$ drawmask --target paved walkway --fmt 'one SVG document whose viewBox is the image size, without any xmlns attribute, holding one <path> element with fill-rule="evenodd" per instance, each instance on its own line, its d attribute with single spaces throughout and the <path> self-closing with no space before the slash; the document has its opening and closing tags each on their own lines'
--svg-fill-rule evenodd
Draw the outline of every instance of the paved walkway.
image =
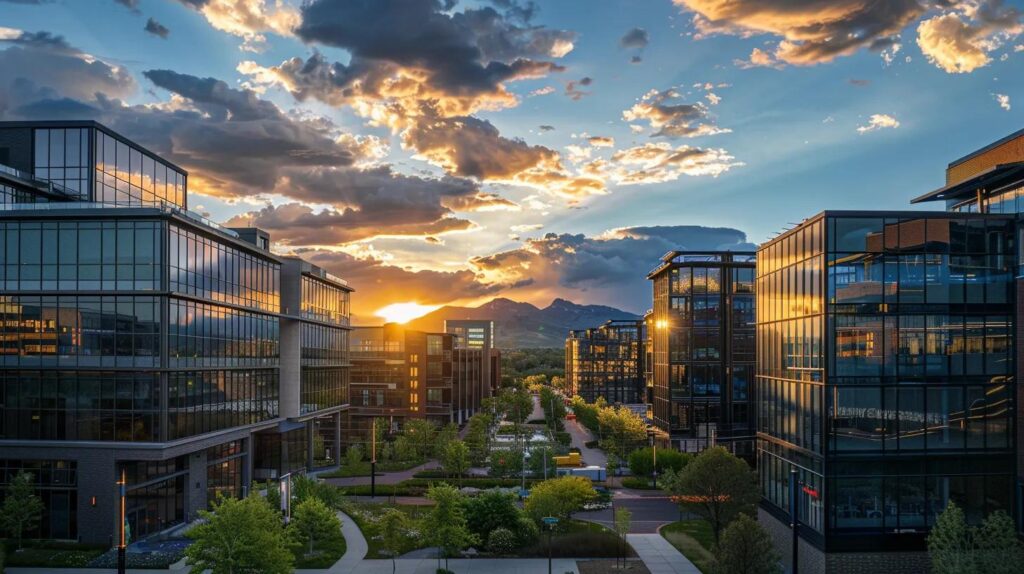
<svg viewBox="0 0 1024 574">
<path fill-rule="evenodd" d="M 366 557 L 368 550 L 368 543 L 355 521 L 344 513 L 339 511 L 337 516 L 341 522 L 343 535 L 346 542 L 346 553 L 333 565 L 328 569 L 303 569 L 295 570 L 296 574 L 318 574 L 322 573 L 331 574 L 340 574 L 352 572 Z"/>
<path fill-rule="evenodd" d="M 585 464 L 594 466 L 607 467 L 607 457 L 604 452 L 599 449 L 586 447 L 585 443 L 594 439 L 590 432 L 577 421 L 573 420 L 565 420 L 565 430 L 570 433 L 572 446 L 578 448 Z"/>
<path fill-rule="evenodd" d="M 430 460 L 420 465 L 403 471 L 399 471 L 384 473 L 378 472 L 376 478 L 376 485 L 390 485 L 397 484 L 406 480 L 413 478 L 415 474 L 422 471 L 440 468 L 439 463 L 434 460 Z M 325 482 L 334 486 L 345 487 L 345 486 L 366 485 L 370 484 L 370 475 L 362 476 L 340 478 L 318 477 Z"/>
<path fill-rule="evenodd" d="M 651 574 L 701 574 L 699 569 L 681 553 L 659 534 L 627 534 L 627 540 L 647 567 Z"/>
</svg>

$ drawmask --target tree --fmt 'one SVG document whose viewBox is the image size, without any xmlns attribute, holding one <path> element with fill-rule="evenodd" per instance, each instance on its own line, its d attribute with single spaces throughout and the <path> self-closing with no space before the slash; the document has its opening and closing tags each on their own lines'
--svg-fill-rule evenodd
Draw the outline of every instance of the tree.
<svg viewBox="0 0 1024 574">
<path fill-rule="evenodd" d="M 973 538 L 976 546 L 976 555 L 975 560 L 977 571 L 989 574 L 1009 574 L 1020 571 L 1021 565 L 1024 560 L 1024 551 L 1017 537 L 1013 520 L 1006 512 L 1000 510 L 990 514 L 974 532 Z"/>
<path fill-rule="evenodd" d="M 633 475 L 643 478 L 652 477 L 652 469 L 655 457 L 652 447 L 647 447 L 631 452 L 628 458 L 628 465 Z M 678 472 L 689 462 L 692 456 L 672 449 L 659 449 L 656 454 L 658 475 L 663 475 L 670 470 Z"/>
<path fill-rule="evenodd" d="M 971 533 L 967 525 L 963 511 L 954 502 L 950 501 L 944 511 L 937 517 L 935 525 L 931 530 L 927 539 L 928 549 L 935 574 L 952 574 L 956 573 L 971 574 L 975 572 L 972 551 Z"/>
<path fill-rule="evenodd" d="M 304 475 L 296 475 L 292 480 L 292 495 L 296 502 L 300 503 L 312 498 L 318 499 L 321 502 L 328 508 L 332 510 L 339 510 L 344 502 L 344 496 L 341 490 L 336 487 L 312 477 Z"/>
<path fill-rule="evenodd" d="M 970 574 L 1010 574 L 1019 571 L 1021 561 L 1024 557 L 1024 550 L 1017 538 L 1013 521 L 1004 511 L 997 511 L 989 515 L 980 526 L 973 528 L 967 525 L 964 512 L 952 500 L 938 517 L 928 537 L 928 549 L 935 574 L 965 573 Z"/>
<path fill-rule="evenodd" d="M 315 497 L 309 497 L 297 505 L 293 511 L 292 518 L 286 529 L 287 537 L 296 544 L 307 547 L 306 554 L 311 556 L 314 552 L 317 544 L 334 542 L 341 538 L 341 522 L 331 509 L 319 499 Z"/>
<path fill-rule="evenodd" d="M 557 517 L 561 520 L 567 519 L 571 513 L 580 509 L 584 504 L 597 496 L 596 492 L 588 479 L 578 476 L 565 476 L 557 478 L 550 479 L 534 485 L 524 504 L 524 508 L 528 515 L 539 523 L 542 518 L 549 516 Z"/>
<path fill-rule="evenodd" d="M 346 464 L 350 467 L 357 468 L 364 459 L 364 453 L 362 447 L 358 444 L 351 444 L 346 451 Z"/>
<path fill-rule="evenodd" d="M 22 539 L 25 532 L 31 531 L 37 527 L 41 519 L 44 508 L 43 502 L 35 493 L 35 479 L 32 473 L 25 471 L 20 471 L 10 480 L 0 513 L 0 524 L 8 535 L 17 539 L 19 550 L 22 546 Z"/>
<path fill-rule="evenodd" d="M 759 496 L 755 475 L 746 462 L 734 456 L 722 447 L 713 447 L 702 452 L 678 472 L 667 472 L 661 484 L 663 489 L 675 498 L 680 505 L 707 520 L 712 528 L 717 545 L 723 529 L 742 512 L 752 513 Z"/>
<path fill-rule="evenodd" d="M 647 441 L 647 426 L 642 418 L 629 409 L 621 407 L 610 408 L 601 408 L 598 412 L 598 423 L 601 430 L 601 447 L 621 460 L 625 458 L 626 453 Z"/>
<path fill-rule="evenodd" d="M 495 449 L 491 451 L 489 459 L 489 474 L 493 477 L 504 478 L 516 476 L 522 471 L 523 463 L 523 454 L 521 450 L 514 448 L 506 448 L 504 449 Z"/>
<path fill-rule="evenodd" d="M 393 443 L 395 460 L 402 462 L 406 462 L 416 460 L 418 456 L 416 447 L 408 437 L 403 435 L 397 437 Z"/>
<path fill-rule="evenodd" d="M 438 458 L 443 458 L 446 449 L 449 443 L 458 439 L 458 428 L 454 423 L 449 423 L 436 432 L 433 445 L 434 447 L 434 456 Z"/>
<path fill-rule="evenodd" d="M 523 513 L 516 503 L 516 498 L 514 494 L 495 489 L 490 489 L 482 492 L 476 496 L 468 498 L 465 503 L 465 511 L 468 528 L 482 540 L 489 540 L 490 533 L 495 529 L 501 527 L 512 529 L 518 525 Z"/>
<path fill-rule="evenodd" d="M 445 559 L 445 567 L 449 566 L 446 560 L 449 556 L 470 545 L 478 543 L 478 538 L 469 531 L 464 511 L 464 498 L 457 489 L 447 484 L 440 484 L 429 487 L 426 497 L 434 502 L 434 506 L 425 518 L 424 528 L 429 543 L 439 548 L 438 561 L 439 568 L 442 554 Z"/>
<path fill-rule="evenodd" d="M 487 549 L 494 554 L 503 555 L 510 554 L 515 550 L 517 541 L 516 535 L 510 530 L 504 527 L 500 527 L 492 530 L 487 540 Z"/>
<path fill-rule="evenodd" d="M 490 429 L 493 423 L 493 417 L 489 414 L 485 412 L 480 412 L 469 418 L 468 427 L 465 438 L 465 443 L 469 449 L 471 464 L 478 466 L 483 466 L 489 453 L 490 441 Z"/>
<path fill-rule="evenodd" d="M 554 455 L 550 447 L 545 446 L 543 447 L 537 447 L 530 449 L 528 460 L 528 468 L 535 476 L 547 478 L 545 475 L 545 468 L 548 475 L 553 476 L 557 475 L 557 467 L 554 460 Z"/>
<path fill-rule="evenodd" d="M 378 520 L 378 528 L 381 546 L 385 553 L 391 556 L 394 574 L 396 567 L 396 558 L 409 544 L 410 531 L 412 527 L 411 521 L 405 513 L 393 508 L 387 508 Z"/>
<path fill-rule="evenodd" d="M 259 495 L 262 490 L 265 502 L 276 512 L 280 512 L 281 508 L 281 501 L 279 483 L 269 479 L 265 482 L 254 481 L 250 488 L 250 494 L 255 494 Z"/>
<path fill-rule="evenodd" d="M 504 413 L 506 419 L 514 423 L 518 434 L 520 425 L 527 421 L 533 410 L 533 401 L 532 397 L 525 388 L 507 388 L 502 390 L 499 396 L 499 403 L 500 407 Z"/>
<path fill-rule="evenodd" d="M 244 499 L 222 498 L 214 503 L 213 511 L 200 511 L 201 521 L 186 533 L 195 542 L 185 550 L 186 560 L 193 574 L 199 574 L 207 570 L 214 574 L 234 574 L 256 572 L 267 574 L 286 574 L 291 572 L 294 557 L 287 547 L 286 540 L 280 517 L 261 496 L 253 494 Z"/>
<path fill-rule="evenodd" d="M 553 376 L 550 381 L 550 385 L 555 389 L 564 392 L 567 390 L 567 383 L 565 377 L 561 376 Z"/>
<path fill-rule="evenodd" d="M 566 415 L 566 409 L 562 395 L 556 392 L 550 386 L 544 386 L 540 388 L 539 398 L 540 404 L 544 411 L 546 420 L 548 427 L 554 431 L 561 430 L 564 426 L 563 421 Z"/>
<path fill-rule="evenodd" d="M 620 538 L 621 544 L 620 543 L 621 556 L 624 567 L 626 558 L 626 537 L 630 530 L 632 513 L 628 508 L 620 506 L 615 509 L 614 514 L 614 523 L 615 529 Z"/>
<path fill-rule="evenodd" d="M 411 419 L 406 421 L 404 426 L 403 435 L 410 443 L 416 455 L 416 459 L 425 459 L 431 456 L 434 452 L 434 445 L 437 432 L 437 426 L 434 422 L 423 419 Z"/>
<path fill-rule="evenodd" d="M 442 466 L 445 472 L 449 477 L 454 476 L 461 478 L 464 473 L 469 469 L 469 449 L 463 441 L 456 439 L 448 442 L 442 453 Z"/>
<path fill-rule="evenodd" d="M 721 540 L 715 550 L 715 560 L 713 570 L 714 574 L 782 574 L 782 569 L 779 563 L 780 557 L 768 533 L 753 519 L 746 514 L 742 514 L 723 530 Z"/>
</svg>

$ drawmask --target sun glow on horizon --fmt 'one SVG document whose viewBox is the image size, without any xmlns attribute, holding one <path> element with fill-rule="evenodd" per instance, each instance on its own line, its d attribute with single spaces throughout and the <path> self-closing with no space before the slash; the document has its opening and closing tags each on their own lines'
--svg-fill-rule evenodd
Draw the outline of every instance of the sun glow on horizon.
<svg viewBox="0 0 1024 574">
<path fill-rule="evenodd" d="M 416 302 L 405 302 L 391 304 L 379 309 L 375 312 L 375 316 L 383 318 L 387 322 L 400 323 L 405 323 L 438 309 L 441 305 L 423 305 Z"/>
</svg>

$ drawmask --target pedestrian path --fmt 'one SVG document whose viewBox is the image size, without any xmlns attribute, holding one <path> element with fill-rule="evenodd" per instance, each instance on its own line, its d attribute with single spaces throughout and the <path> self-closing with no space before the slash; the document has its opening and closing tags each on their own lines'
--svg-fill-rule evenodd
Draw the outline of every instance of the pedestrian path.
<svg viewBox="0 0 1024 574">
<path fill-rule="evenodd" d="M 598 449 L 587 447 L 584 443 L 594 440 L 591 433 L 576 420 L 565 420 L 565 430 L 570 433 L 571 441 L 572 446 L 578 448 L 585 464 L 595 466 L 607 467 L 607 457 L 604 452 Z"/>
<path fill-rule="evenodd" d="M 339 511 L 337 516 L 341 522 L 343 535 L 346 542 L 346 551 L 342 558 L 328 569 L 302 569 L 296 570 L 296 574 L 340 574 L 353 572 L 356 568 L 366 557 L 368 550 L 368 542 L 354 520 L 344 513 Z"/>
<path fill-rule="evenodd" d="M 652 574 L 700 574 L 700 570 L 681 553 L 659 534 L 627 534 L 627 540 Z"/>
</svg>

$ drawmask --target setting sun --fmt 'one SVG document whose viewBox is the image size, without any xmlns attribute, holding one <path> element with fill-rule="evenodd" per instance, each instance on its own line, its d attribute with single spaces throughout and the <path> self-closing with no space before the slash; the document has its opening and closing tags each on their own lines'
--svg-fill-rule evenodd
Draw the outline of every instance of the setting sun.
<svg viewBox="0 0 1024 574">
<path fill-rule="evenodd" d="M 376 311 L 375 315 L 382 318 L 387 322 L 404 323 L 422 316 L 440 307 L 439 305 L 424 305 L 414 302 L 406 302 L 404 303 L 395 303 L 384 307 Z"/>
</svg>

